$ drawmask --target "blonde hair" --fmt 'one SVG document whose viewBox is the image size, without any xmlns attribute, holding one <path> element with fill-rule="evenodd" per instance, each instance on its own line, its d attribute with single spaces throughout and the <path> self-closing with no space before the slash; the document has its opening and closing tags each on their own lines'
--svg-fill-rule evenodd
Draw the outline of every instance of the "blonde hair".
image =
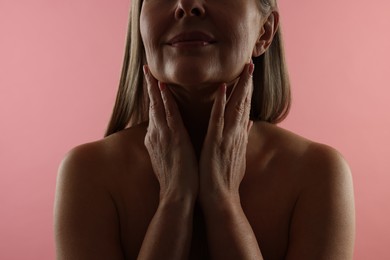
<svg viewBox="0 0 390 260">
<path fill-rule="evenodd" d="M 120 81 L 115 104 L 112 115 L 105 134 L 107 136 L 124 129 L 128 126 L 132 126 L 148 120 L 148 111 L 149 101 L 145 87 L 142 66 L 145 62 L 145 50 L 141 39 L 139 22 L 142 0 L 131 0 L 132 5 L 130 10 L 128 30 L 126 40 L 126 46 Z M 253 59 L 255 66 L 255 70 L 253 74 L 253 82 L 254 88 L 251 107 L 251 120 L 256 121 L 266 121 L 275 124 L 281 122 L 288 114 L 291 102 L 290 83 L 286 64 L 281 30 L 280 25 L 274 36 L 272 43 L 264 54 Z M 276 0 L 260 0 L 260 10 L 266 15 L 277 8 Z"/>
</svg>

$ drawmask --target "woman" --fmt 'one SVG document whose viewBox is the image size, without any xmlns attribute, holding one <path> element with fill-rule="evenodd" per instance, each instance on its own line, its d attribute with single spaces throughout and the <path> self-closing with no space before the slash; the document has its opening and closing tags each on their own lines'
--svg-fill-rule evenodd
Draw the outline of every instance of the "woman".
<svg viewBox="0 0 390 260">
<path fill-rule="evenodd" d="M 59 170 L 55 216 L 57 259 L 311 259 L 352 259 L 354 239 L 354 205 L 351 175 L 347 164 L 338 152 L 327 146 L 310 141 L 276 126 L 287 114 L 290 102 L 288 77 L 285 67 L 277 4 L 275 0 L 168 0 L 133 0 L 125 60 L 119 92 L 111 121 L 105 139 L 73 148 L 63 161 Z"/>
</svg>

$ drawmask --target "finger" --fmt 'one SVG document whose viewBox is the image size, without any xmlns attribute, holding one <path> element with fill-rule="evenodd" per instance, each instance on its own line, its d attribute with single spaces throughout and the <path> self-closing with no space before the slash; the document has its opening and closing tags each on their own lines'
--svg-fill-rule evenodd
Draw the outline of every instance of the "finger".
<svg viewBox="0 0 390 260">
<path fill-rule="evenodd" d="M 172 95 L 171 91 L 167 87 L 165 83 L 163 83 L 159 82 L 159 84 L 161 95 L 165 110 L 166 121 L 169 128 L 173 131 L 178 131 L 183 125 L 181 116 L 177 105 Z"/>
<path fill-rule="evenodd" d="M 247 128 L 247 130 L 248 136 L 253 125 L 253 121 L 251 120 L 249 120 Z"/>
<path fill-rule="evenodd" d="M 166 123 L 164 107 L 160 92 L 158 88 L 157 81 L 151 74 L 147 65 L 144 65 L 143 69 L 144 71 L 145 78 L 147 83 L 147 87 L 150 101 L 149 112 L 149 120 L 152 125 L 160 127 L 160 128 L 166 126 Z"/>
<path fill-rule="evenodd" d="M 247 95 L 244 102 L 244 112 L 241 121 L 240 125 L 245 129 L 247 129 L 246 127 L 248 124 L 250 120 L 251 101 L 253 92 L 253 81 L 252 83 L 250 79 L 248 83 L 246 83 L 250 86 L 247 89 Z"/>
<path fill-rule="evenodd" d="M 239 80 L 233 91 L 229 100 L 227 104 L 225 116 L 225 129 L 228 129 L 242 125 L 242 119 L 246 117 L 245 113 L 248 113 L 248 101 L 249 103 L 249 111 L 250 109 L 250 102 L 251 96 L 248 96 L 251 94 L 252 80 L 252 75 L 254 68 L 254 63 L 249 64 L 245 65 L 244 69 L 240 76 Z"/>
<path fill-rule="evenodd" d="M 217 92 L 216 98 L 215 98 L 212 109 L 209 121 L 208 129 L 206 138 L 210 138 L 213 140 L 219 140 L 222 136 L 224 125 L 224 117 L 226 101 L 226 84 L 222 84 Z"/>
</svg>

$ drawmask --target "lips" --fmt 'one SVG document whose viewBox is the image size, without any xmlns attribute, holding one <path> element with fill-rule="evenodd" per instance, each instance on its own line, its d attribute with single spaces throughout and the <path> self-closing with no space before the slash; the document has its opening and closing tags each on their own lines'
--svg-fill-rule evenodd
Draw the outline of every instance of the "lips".
<svg viewBox="0 0 390 260">
<path fill-rule="evenodd" d="M 203 45 L 203 46 L 211 44 L 216 42 L 214 38 L 210 35 L 206 33 L 199 31 L 194 31 L 190 32 L 186 32 L 178 34 L 168 41 L 168 44 L 174 47 L 176 46 L 187 45 Z"/>
</svg>

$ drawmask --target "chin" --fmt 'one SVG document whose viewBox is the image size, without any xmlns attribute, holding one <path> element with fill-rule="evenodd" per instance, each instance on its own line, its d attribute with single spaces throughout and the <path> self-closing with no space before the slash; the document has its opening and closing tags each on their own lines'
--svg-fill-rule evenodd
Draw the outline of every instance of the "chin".
<svg viewBox="0 0 390 260">
<path fill-rule="evenodd" d="M 203 66 L 192 63 L 192 64 L 179 65 L 169 67 L 166 72 L 167 80 L 168 83 L 185 86 L 196 85 L 201 85 L 207 83 L 213 83 L 220 82 L 217 71 L 215 69 L 208 66 Z"/>
<path fill-rule="evenodd" d="M 242 70 L 242 68 L 237 68 L 237 63 L 216 61 L 212 59 L 206 59 L 190 57 L 191 59 L 186 58 L 182 59 L 169 60 L 165 62 L 152 63 L 150 68 L 157 79 L 168 84 L 173 84 L 183 86 L 193 86 L 211 84 L 229 83 L 237 78 Z M 221 64 L 226 64 L 226 66 L 221 66 Z M 163 68 L 161 69 L 155 69 L 157 68 Z"/>
</svg>

